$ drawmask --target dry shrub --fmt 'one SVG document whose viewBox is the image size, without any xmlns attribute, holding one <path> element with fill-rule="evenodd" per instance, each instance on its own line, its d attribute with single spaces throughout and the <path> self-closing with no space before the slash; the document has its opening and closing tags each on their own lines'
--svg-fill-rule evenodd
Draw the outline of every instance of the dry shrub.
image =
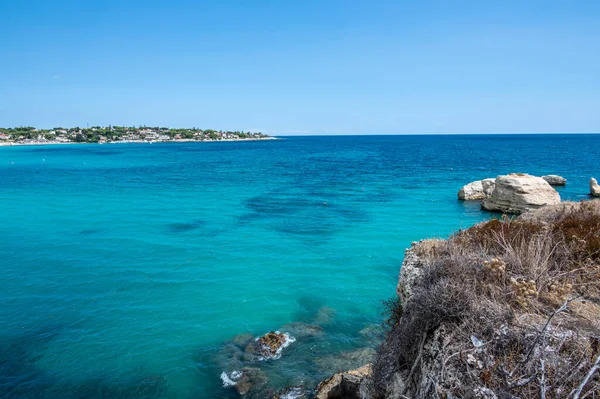
<svg viewBox="0 0 600 399">
<path fill-rule="evenodd" d="M 390 329 L 385 342 L 381 346 L 373 370 L 372 384 L 375 397 L 384 397 L 395 374 L 409 378 L 407 392 L 412 398 L 436 396 L 441 392 L 461 397 L 472 397 L 475 389 L 483 387 L 491 390 L 500 397 L 538 398 L 542 395 L 547 398 L 566 398 L 584 378 L 600 348 L 600 202 L 591 201 L 578 204 L 566 203 L 513 219 L 491 220 L 455 234 L 448 240 L 427 240 L 413 247 L 425 266 L 409 299 L 403 304 L 395 303 L 390 318 Z M 430 339 L 439 328 L 452 332 L 448 342 L 434 352 L 440 360 L 425 366 L 422 355 L 424 338 Z M 600 397 L 600 380 L 592 378 L 581 392 L 591 398 Z M 483 348 L 473 348 L 472 336 L 486 343 Z"/>
</svg>

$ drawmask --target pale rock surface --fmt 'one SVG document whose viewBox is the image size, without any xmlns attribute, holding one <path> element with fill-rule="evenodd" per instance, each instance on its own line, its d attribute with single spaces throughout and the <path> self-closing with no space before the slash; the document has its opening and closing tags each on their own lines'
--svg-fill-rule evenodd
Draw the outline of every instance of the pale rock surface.
<svg viewBox="0 0 600 399">
<path fill-rule="evenodd" d="M 368 364 L 355 370 L 337 373 L 320 383 L 317 389 L 315 399 L 359 399 L 368 398 L 367 389 L 364 383 L 372 372 L 372 364 Z"/>
<path fill-rule="evenodd" d="M 495 179 L 489 178 L 472 182 L 464 186 L 459 190 L 458 195 L 458 199 L 463 200 L 478 200 L 482 199 L 487 198 L 491 195 L 494 189 L 495 185 Z"/>
<path fill-rule="evenodd" d="M 553 186 L 560 186 L 565 185 L 567 181 L 564 177 L 557 175 L 546 175 L 541 177 L 543 179 Z"/>
<path fill-rule="evenodd" d="M 590 178 L 590 184 L 589 182 L 590 188 L 590 193 L 593 197 L 594 196 L 600 197 L 600 186 L 595 178 Z"/>
<path fill-rule="evenodd" d="M 443 242 L 443 240 L 435 239 L 427 239 L 417 242 L 413 242 L 410 248 L 406 249 L 403 263 L 400 271 L 396 292 L 402 303 L 405 303 L 412 294 L 413 288 L 416 284 L 418 279 L 423 273 L 423 269 L 426 265 L 424 263 L 424 257 L 420 256 L 419 252 L 426 252 L 435 251 L 436 244 Z"/>
<path fill-rule="evenodd" d="M 537 209 L 546 205 L 555 204 L 560 202 L 560 196 L 557 191 L 553 188 L 542 178 L 526 174 L 510 174 L 497 177 L 495 188 L 491 196 L 482 201 L 482 208 L 491 211 L 498 211 L 506 213 L 520 214 L 533 209 Z"/>
</svg>

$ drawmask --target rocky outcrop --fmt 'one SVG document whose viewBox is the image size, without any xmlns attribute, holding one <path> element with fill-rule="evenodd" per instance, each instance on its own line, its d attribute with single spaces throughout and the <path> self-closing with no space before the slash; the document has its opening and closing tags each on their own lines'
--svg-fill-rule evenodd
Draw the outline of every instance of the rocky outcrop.
<svg viewBox="0 0 600 399">
<path fill-rule="evenodd" d="M 355 370 L 337 373 L 320 383 L 317 388 L 315 399 L 361 399 L 370 397 L 366 384 L 367 378 L 372 374 L 372 365 L 368 364 Z"/>
<path fill-rule="evenodd" d="M 396 293 L 401 302 L 406 302 L 408 298 L 412 295 L 413 288 L 423 273 L 424 263 L 424 259 L 431 258 L 436 249 L 437 245 L 444 242 L 444 240 L 434 239 L 428 239 L 417 242 L 413 242 L 410 248 L 405 250 L 404 260 L 401 269 L 396 289 Z"/>
<path fill-rule="evenodd" d="M 597 372 L 600 361 L 600 261 L 597 250 L 600 241 L 600 200 L 578 203 L 559 203 L 529 212 L 519 218 L 484 222 L 454 235 L 447 240 L 426 240 L 414 243 L 406 252 L 397 288 L 400 301 L 392 313 L 394 323 L 381 346 L 368 381 L 353 387 L 355 396 L 368 391 L 368 398 L 484 398 L 573 397 L 577 389 L 581 392 L 580 398 L 593 396 L 600 388 L 600 376 Z M 571 270 L 581 271 L 586 277 L 567 277 Z"/>
<path fill-rule="evenodd" d="M 497 211 L 505 213 L 519 214 L 551 204 L 555 204 L 560 202 L 560 195 L 544 179 L 526 174 L 510 174 L 496 177 L 495 188 L 491 196 L 482 201 L 482 208 L 491 211 Z"/>
<path fill-rule="evenodd" d="M 595 178 L 590 178 L 590 184 L 589 182 L 590 190 L 590 194 L 593 196 L 600 197 L 600 186 Z"/>
<path fill-rule="evenodd" d="M 286 333 L 272 331 L 253 341 L 250 341 L 245 348 L 244 358 L 247 360 L 261 360 L 280 359 L 282 350 L 290 344 L 295 342 L 295 338 Z"/>
<path fill-rule="evenodd" d="M 543 179 L 551 185 L 554 186 L 560 186 L 565 185 L 567 181 L 565 178 L 558 175 L 546 175 L 541 177 Z"/>
<path fill-rule="evenodd" d="M 494 189 L 495 185 L 495 179 L 491 178 L 480 180 L 472 182 L 464 186 L 459 190 L 458 195 L 458 200 L 479 200 L 487 198 L 491 195 Z"/>
</svg>

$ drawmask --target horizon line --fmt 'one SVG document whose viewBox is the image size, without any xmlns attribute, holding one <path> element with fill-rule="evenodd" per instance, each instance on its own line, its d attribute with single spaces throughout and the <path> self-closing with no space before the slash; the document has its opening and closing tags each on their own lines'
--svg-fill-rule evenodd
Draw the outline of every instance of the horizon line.
<svg viewBox="0 0 600 399">
<path fill-rule="evenodd" d="M 276 133 L 264 132 L 264 134 L 275 136 L 298 137 L 336 136 L 408 136 L 431 135 L 445 135 L 449 136 L 453 135 L 457 136 L 468 135 L 599 135 L 600 131 L 596 132 L 515 132 L 509 133 L 505 132 L 493 133 L 486 132 L 486 133 L 414 133 L 313 133 L 302 134 L 294 133 L 282 133 L 278 134 Z"/>
</svg>

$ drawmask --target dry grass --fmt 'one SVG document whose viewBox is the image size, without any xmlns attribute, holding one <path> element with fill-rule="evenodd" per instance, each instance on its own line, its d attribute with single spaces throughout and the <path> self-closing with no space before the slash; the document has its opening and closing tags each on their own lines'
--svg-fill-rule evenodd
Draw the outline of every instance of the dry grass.
<svg viewBox="0 0 600 399">
<path fill-rule="evenodd" d="M 476 389 L 489 389 L 499 397 L 542 398 L 573 398 L 600 351 L 600 200 L 576 204 L 568 203 L 546 208 L 520 218 L 489 221 L 457 233 L 448 240 L 425 241 L 413 249 L 426 265 L 407 303 L 390 305 L 390 330 L 379 351 L 379 356 L 373 371 L 374 397 L 385 397 L 395 374 L 408 379 L 404 392 L 414 398 L 436 397 L 443 393 L 461 397 L 476 397 Z M 600 398 L 600 378 L 594 372 L 581 391 L 580 397 Z M 471 340 L 472 335 L 486 344 L 481 348 L 475 348 Z M 443 338 L 435 332 L 441 329 L 448 332 Z M 434 349 L 432 340 L 440 341 Z"/>
</svg>

